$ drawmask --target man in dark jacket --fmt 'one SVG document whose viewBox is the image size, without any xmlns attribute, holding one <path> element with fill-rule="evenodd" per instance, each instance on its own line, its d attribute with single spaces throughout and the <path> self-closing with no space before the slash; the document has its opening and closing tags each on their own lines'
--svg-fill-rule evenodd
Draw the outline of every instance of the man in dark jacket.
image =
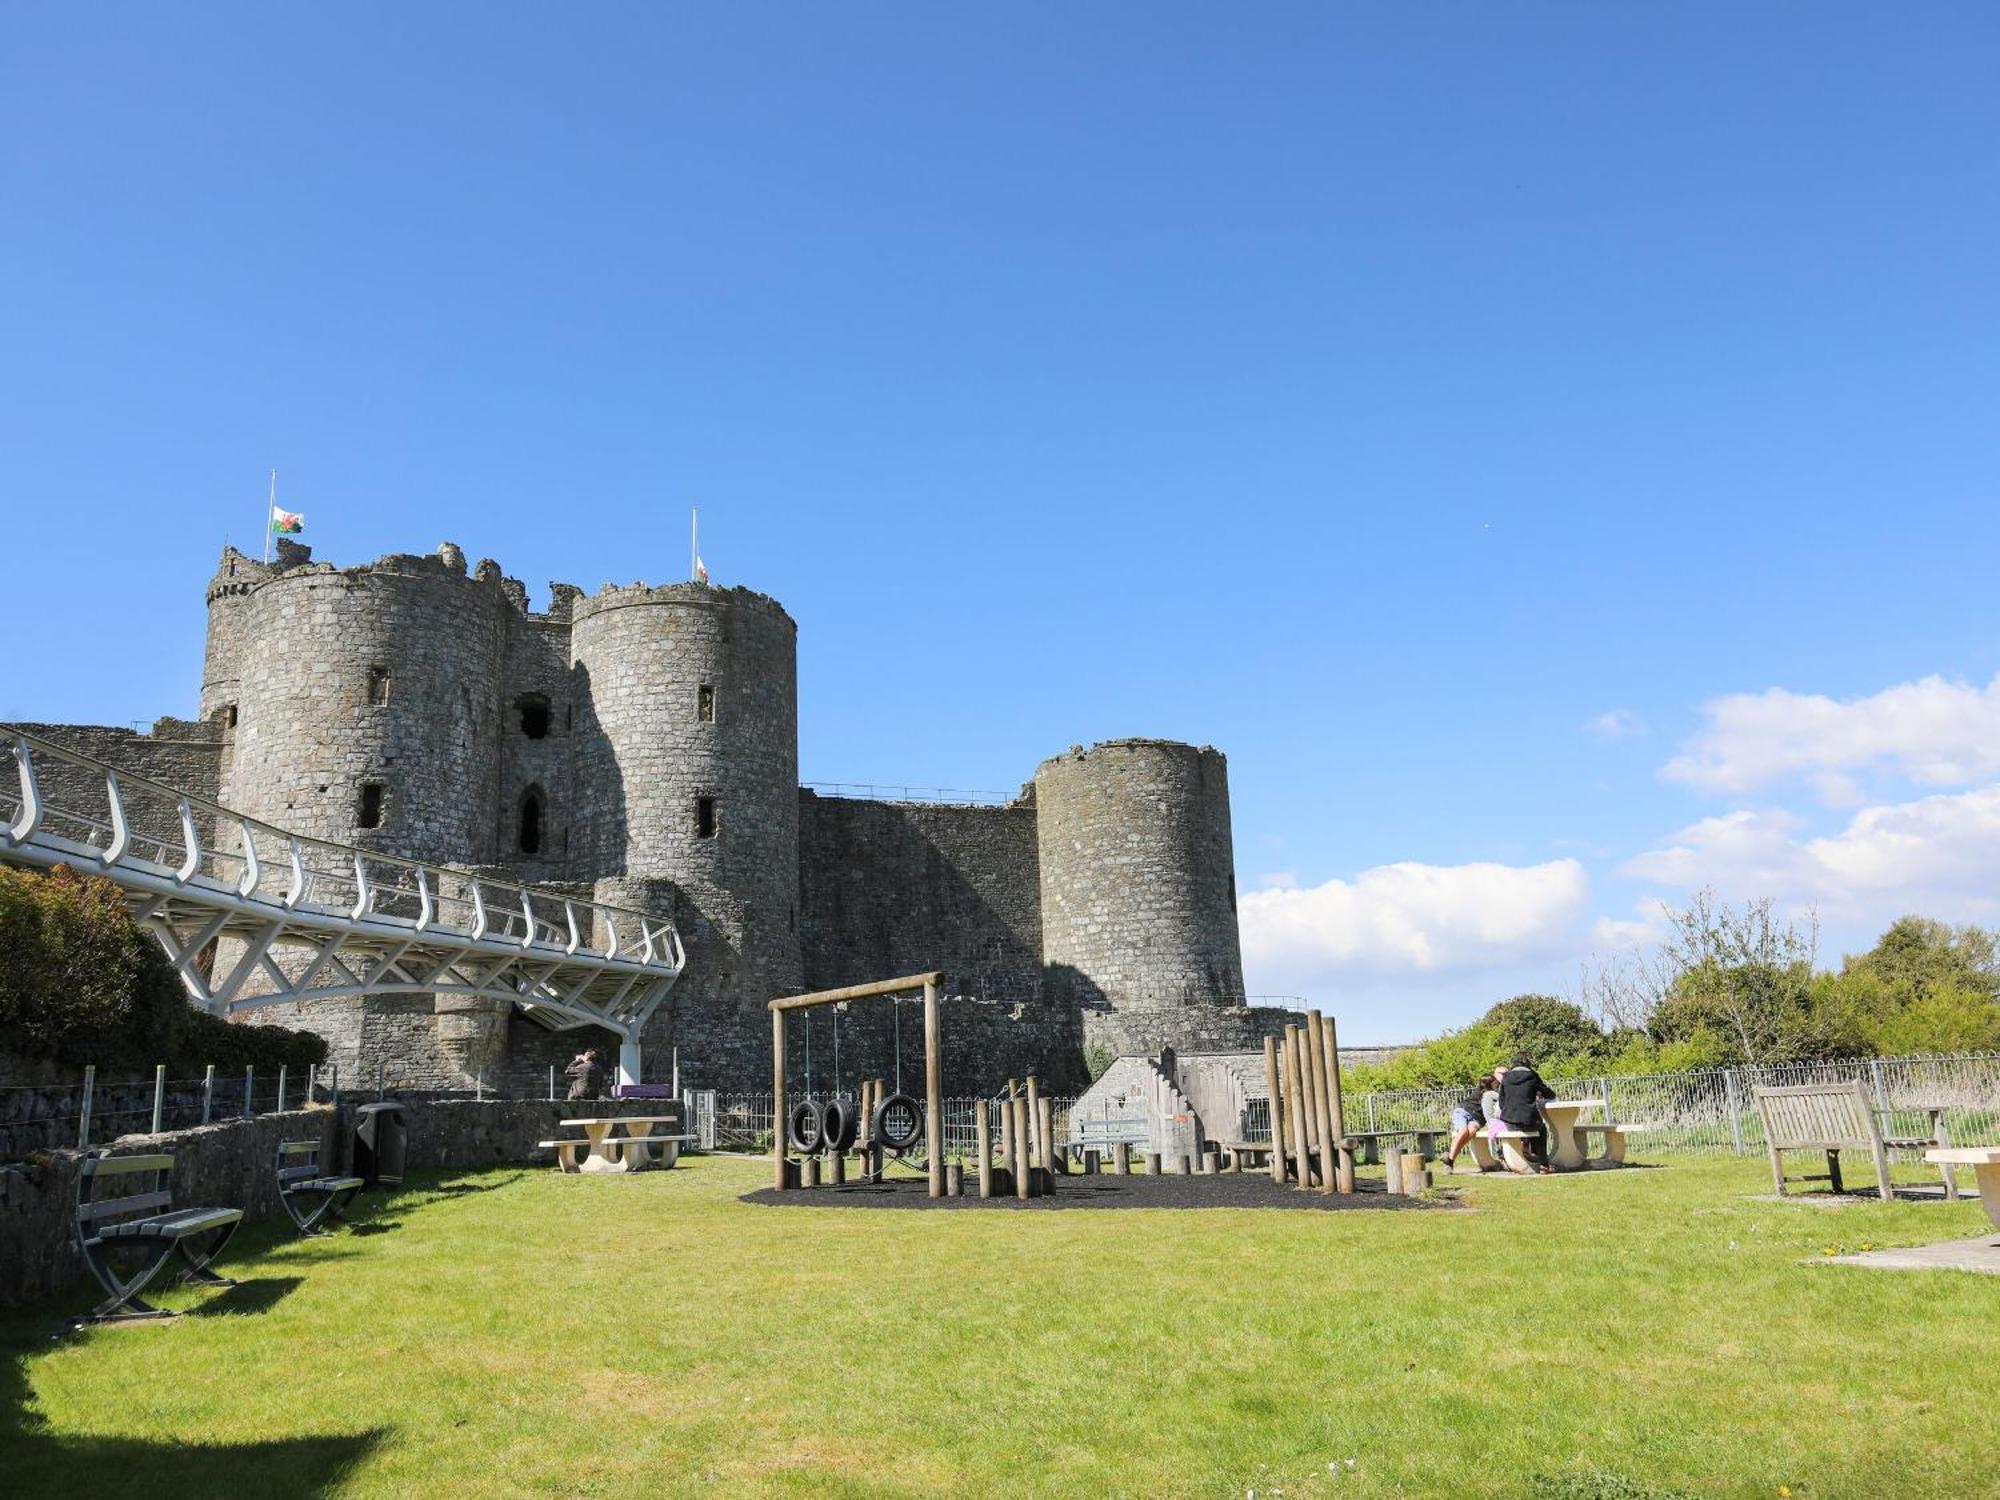
<svg viewBox="0 0 2000 1500">
<path fill-rule="evenodd" d="M 1541 1102 L 1556 1097 L 1527 1056 L 1517 1054 L 1499 1086 L 1501 1117 L 1510 1129 L 1527 1133 L 1526 1154 L 1537 1171 L 1546 1173 L 1552 1170 L 1547 1161 L 1545 1124 L 1539 1107 Z"/>
</svg>

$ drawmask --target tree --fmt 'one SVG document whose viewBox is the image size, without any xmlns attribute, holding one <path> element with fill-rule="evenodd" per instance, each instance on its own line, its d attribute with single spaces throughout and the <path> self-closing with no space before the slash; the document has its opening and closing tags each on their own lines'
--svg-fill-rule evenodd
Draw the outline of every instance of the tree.
<svg viewBox="0 0 2000 1500">
<path fill-rule="evenodd" d="M 1818 933 L 1816 918 L 1809 914 L 1802 925 L 1780 917 L 1768 897 L 1734 908 L 1703 889 L 1684 910 L 1667 912 L 1670 932 L 1660 951 L 1668 977 L 1664 993 L 1648 1019 L 1648 1032 L 1659 1042 L 1703 1042 L 1725 1062 L 1775 1062 L 1852 1053 L 1860 1039 L 1844 1033 L 1815 1008 L 1813 986 Z"/>
<path fill-rule="evenodd" d="M 1603 1050 L 1606 1039 L 1603 1031 L 1577 1004 L 1548 995 L 1525 994 L 1497 1003 L 1481 1019 L 1480 1024 L 1498 1034 L 1509 1057 L 1524 1053 L 1541 1066 L 1563 1063 L 1591 1065 Z"/>
<path fill-rule="evenodd" d="M 1864 1049 L 1884 1053 L 1978 1050 L 2000 1047 L 2000 944 L 1993 933 L 1974 926 L 1954 927 L 1926 918 L 1906 915 L 1891 926 L 1869 953 L 1845 958 L 1840 973 L 1821 976 L 1815 987 L 1816 1005 L 1832 1024 L 1861 1039 Z"/>
</svg>

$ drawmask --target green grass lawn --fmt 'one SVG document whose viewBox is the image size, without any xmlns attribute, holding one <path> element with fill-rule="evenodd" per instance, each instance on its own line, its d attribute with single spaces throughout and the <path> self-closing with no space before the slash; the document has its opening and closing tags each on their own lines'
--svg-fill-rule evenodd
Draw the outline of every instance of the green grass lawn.
<svg viewBox="0 0 2000 1500">
<path fill-rule="evenodd" d="M 1981 1232 L 1978 1205 L 1772 1203 L 1763 1163 L 1727 1161 L 1537 1180 L 1447 1180 L 1464 1209 L 1418 1213 L 1161 1212 L 915 1213 L 760 1208 L 735 1199 L 769 1178 L 762 1162 L 698 1158 L 623 1180 L 505 1170 L 424 1182 L 374 1212 L 373 1232 L 282 1243 L 266 1230 L 226 1264 L 241 1288 L 161 1299 L 203 1315 L 52 1341 L 58 1309 L 7 1324 L 8 1381 L 0 1423 L 0 1490 L 10 1495 L 747 1495 L 1541 1495 L 1962 1496 L 1999 1493 L 1993 1434 L 2000 1426 L 2000 1278 L 1800 1264 L 1828 1249 L 1922 1243 Z"/>
</svg>

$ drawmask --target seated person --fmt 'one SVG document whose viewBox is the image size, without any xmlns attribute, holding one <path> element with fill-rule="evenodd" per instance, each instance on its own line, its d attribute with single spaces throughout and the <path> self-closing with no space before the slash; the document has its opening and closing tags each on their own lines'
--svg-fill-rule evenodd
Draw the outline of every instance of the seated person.
<svg viewBox="0 0 2000 1500">
<path fill-rule="evenodd" d="M 1452 1136 L 1444 1158 L 1444 1165 L 1447 1171 L 1455 1171 L 1456 1157 L 1484 1127 L 1486 1119 L 1486 1101 L 1489 1096 L 1497 1101 L 1497 1094 L 1483 1096 L 1482 1091 L 1491 1081 L 1483 1076 L 1472 1081 L 1468 1092 L 1454 1105 L 1451 1115 Z"/>
<path fill-rule="evenodd" d="M 1547 1160 L 1545 1125 L 1540 1112 L 1541 1101 L 1557 1097 L 1525 1055 L 1517 1055 L 1499 1083 L 1500 1114 L 1510 1129 L 1528 1134 L 1525 1151 L 1530 1163 L 1538 1172 L 1547 1173 L 1553 1170 Z"/>
</svg>

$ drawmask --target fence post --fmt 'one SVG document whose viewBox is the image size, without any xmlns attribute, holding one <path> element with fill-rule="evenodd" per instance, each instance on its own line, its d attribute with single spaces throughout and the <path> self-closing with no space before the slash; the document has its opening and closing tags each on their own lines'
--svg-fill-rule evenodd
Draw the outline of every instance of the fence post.
<svg viewBox="0 0 2000 1500">
<path fill-rule="evenodd" d="M 247 1064 L 245 1070 L 244 1098 L 242 1118 L 247 1119 L 254 1117 L 254 1064 Z"/>
<path fill-rule="evenodd" d="M 338 1082 L 339 1078 L 338 1063 L 330 1064 L 331 1073 L 330 1090 L 330 1102 L 333 1106 L 338 1107 Z"/>
<path fill-rule="evenodd" d="M 1608 1125 L 1615 1124 L 1611 1084 L 1609 1077 L 1602 1077 L 1598 1080 L 1602 1106 L 1604 1123 Z"/>
<path fill-rule="evenodd" d="M 1740 1099 L 1734 1069 L 1724 1069 L 1725 1094 L 1734 1151 L 1739 1156 L 1745 1154 L 1745 1146 L 1742 1129 Z"/>
<path fill-rule="evenodd" d="M 1370 1132 L 1376 1131 L 1375 1095 L 1371 1092 L 1366 1098 L 1366 1111 L 1367 1127 Z"/>
<path fill-rule="evenodd" d="M 213 1064 L 208 1064 L 205 1070 L 203 1089 L 202 1116 L 201 1121 L 203 1125 L 210 1123 L 212 1111 L 215 1069 Z"/>
<path fill-rule="evenodd" d="M 483 1102 L 483 1068 L 476 1073 L 476 1085 L 475 1094 L 476 1102 Z"/>
<path fill-rule="evenodd" d="M 386 1064 L 385 1060 L 378 1059 L 378 1102 L 386 1097 Z"/>
<path fill-rule="evenodd" d="M 94 1089 L 94 1065 L 86 1065 L 82 1087 L 82 1098 L 80 1114 L 78 1146 L 79 1150 L 88 1148 Z"/>
<path fill-rule="evenodd" d="M 1871 1059 L 1869 1064 L 1873 1086 L 1876 1097 L 1876 1108 L 1883 1113 L 1887 1113 L 1890 1107 L 1883 1068 L 1879 1059 Z"/>
<path fill-rule="evenodd" d="M 307 1091 L 307 1105 L 309 1106 L 316 1101 L 317 1077 L 317 1064 L 309 1064 Z"/>
<path fill-rule="evenodd" d="M 151 1133 L 155 1135 L 161 1133 L 163 1121 L 163 1112 L 166 1066 L 160 1063 L 156 1066 L 154 1094 L 151 1124 Z"/>
<path fill-rule="evenodd" d="M 285 1113 L 287 1085 L 287 1071 L 288 1065 L 281 1063 L 278 1074 L 276 1097 L 276 1113 Z"/>
<path fill-rule="evenodd" d="M 555 1070 L 552 1063 L 548 1067 L 548 1100 L 552 1102 L 556 1099 L 555 1084 Z"/>
</svg>

